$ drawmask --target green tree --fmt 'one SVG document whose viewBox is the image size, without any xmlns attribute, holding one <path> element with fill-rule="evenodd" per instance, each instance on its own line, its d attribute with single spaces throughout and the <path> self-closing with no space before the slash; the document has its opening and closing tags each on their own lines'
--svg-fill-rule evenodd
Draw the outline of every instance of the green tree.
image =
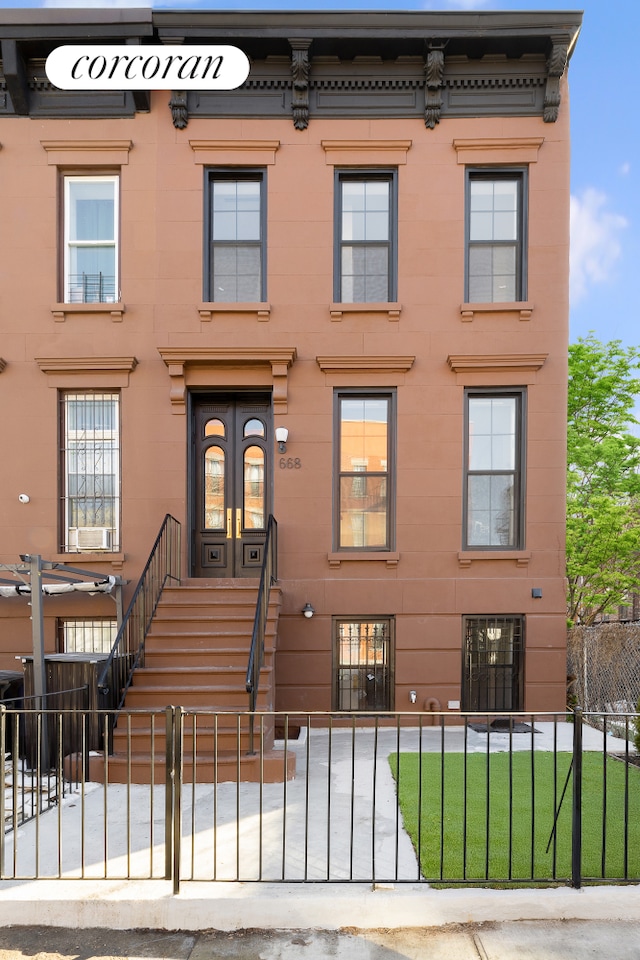
<svg viewBox="0 0 640 960">
<path fill-rule="evenodd" d="M 637 590 L 640 579 L 640 438 L 632 431 L 638 423 L 633 412 L 640 386 L 636 373 L 640 368 L 640 349 L 633 347 L 623 347 L 620 341 L 602 343 L 591 334 L 569 346 L 567 535 L 568 618 L 571 623 L 590 624 L 600 614 L 611 612 Z"/>
</svg>

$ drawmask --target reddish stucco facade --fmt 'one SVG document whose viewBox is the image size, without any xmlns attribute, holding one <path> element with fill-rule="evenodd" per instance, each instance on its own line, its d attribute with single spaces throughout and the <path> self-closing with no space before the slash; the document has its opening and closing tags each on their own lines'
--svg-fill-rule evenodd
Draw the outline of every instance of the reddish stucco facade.
<svg viewBox="0 0 640 960">
<path fill-rule="evenodd" d="M 282 597 L 276 656 L 276 708 L 298 711 L 338 709 L 339 623 L 385 622 L 388 633 L 389 709 L 469 707 L 465 624 L 516 618 L 521 632 L 518 689 L 509 705 L 532 712 L 565 708 L 564 490 L 568 320 L 569 182 L 569 109 L 565 66 L 554 74 L 553 56 L 566 57 L 578 29 L 579 15 L 536 15 L 527 57 L 544 101 L 495 102 L 480 83 L 476 107 L 456 108 L 452 93 L 432 126 L 403 107 L 376 109 L 353 81 L 348 110 L 311 98 L 306 124 L 297 129 L 290 115 L 232 115 L 231 93 L 218 115 L 192 111 L 181 129 L 168 105 L 172 91 L 151 91 L 147 108 L 108 116 L 79 116 L 77 110 L 12 110 L 9 87 L 0 121 L 0 196 L 2 465 L 0 562 L 14 565 L 26 553 L 125 578 L 130 596 L 164 516 L 170 512 L 183 525 L 183 574 L 193 575 L 195 474 L 192 428 L 194 401 L 265 397 L 270 408 L 261 481 L 279 530 L 278 568 Z M 71 552 L 63 547 L 60 397 L 96 391 L 119 396 L 121 497 L 117 540 L 106 550 Z M 474 543 L 468 531 L 466 402 L 473 397 L 517 398 L 520 429 L 515 531 L 506 543 Z M 390 172 L 397 195 L 391 242 L 396 290 L 384 301 L 352 302 L 335 299 L 336 191 L 341 175 L 375 179 Z M 262 237 L 266 294 L 256 301 L 207 298 L 207 185 L 219 170 L 227 177 L 259 170 L 266 235 Z M 497 177 L 514 171 L 521 188 L 521 252 L 526 285 L 511 301 L 469 302 L 465 289 L 469 180 L 472 171 Z M 106 301 L 65 303 L 62 263 L 65 177 L 116 176 L 119 186 L 118 292 Z M 385 535 L 372 532 L 369 547 L 343 547 L 338 455 L 340 397 L 387 399 L 390 463 L 382 456 Z M 449 70 L 524 70 L 518 57 L 504 56 L 503 34 L 512 35 L 517 55 L 526 20 L 493 15 L 480 58 L 474 17 L 420 14 L 410 22 L 425 44 L 456 29 L 456 56 L 445 50 L 441 86 L 424 87 L 424 62 L 419 72 L 423 103 L 445 86 Z M 288 90 L 290 71 L 282 38 L 309 35 L 310 88 L 330 60 L 323 17 L 290 23 L 280 14 L 274 46 Z M 384 28 L 363 15 L 349 19 L 362 71 L 400 70 L 403 56 L 417 62 L 421 50 L 403 51 L 401 37 L 385 59 L 378 48 Z M 24 599 L 0 599 L 0 668 L 10 670 L 31 648 L 31 628 Z M 56 620 L 115 616 L 109 596 L 45 599 L 45 647 L 56 649 Z M 28 63 L 27 37 L 39 29 L 49 46 L 59 42 L 51 16 L 25 25 L 0 23 L 0 37 L 15 37 Z M 258 52 L 253 38 L 270 32 L 250 14 L 237 15 L 236 45 L 247 39 L 257 70 L 269 60 L 266 39 Z M 217 38 L 216 14 L 201 15 L 198 28 Z M 272 431 L 288 427 L 287 453 L 279 454 Z M 556 84 L 562 97 L 555 120 L 545 116 Z M 306 602 L 316 610 L 312 619 L 300 614 Z M 156 29 L 179 27 L 155 18 Z M 367 44 L 376 63 L 366 67 Z M 335 71 L 348 55 L 338 50 Z"/>
</svg>

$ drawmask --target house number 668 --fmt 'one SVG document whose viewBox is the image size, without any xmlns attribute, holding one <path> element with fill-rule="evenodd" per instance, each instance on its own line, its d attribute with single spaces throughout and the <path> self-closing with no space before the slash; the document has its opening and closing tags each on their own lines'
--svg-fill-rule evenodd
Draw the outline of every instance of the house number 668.
<svg viewBox="0 0 640 960">
<path fill-rule="evenodd" d="M 287 458 L 281 457 L 279 461 L 279 465 L 280 469 L 300 469 L 302 465 L 301 459 L 297 457 L 295 458 L 289 457 Z"/>
</svg>

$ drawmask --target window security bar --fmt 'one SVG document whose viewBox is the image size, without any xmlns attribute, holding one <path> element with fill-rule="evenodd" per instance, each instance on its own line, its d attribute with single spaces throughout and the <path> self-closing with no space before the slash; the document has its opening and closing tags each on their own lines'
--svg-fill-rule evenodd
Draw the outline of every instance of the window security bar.
<svg viewBox="0 0 640 960">
<path fill-rule="evenodd" d="M 97 303 L 104 302 L 111 303 L 116 301 L 115 282 L 115 277 L 100 272 L 96 274 L 85 273 L 70 275 L 68 279 L 69 285 L 67 302 L 74 303 Z"/>
</svg>

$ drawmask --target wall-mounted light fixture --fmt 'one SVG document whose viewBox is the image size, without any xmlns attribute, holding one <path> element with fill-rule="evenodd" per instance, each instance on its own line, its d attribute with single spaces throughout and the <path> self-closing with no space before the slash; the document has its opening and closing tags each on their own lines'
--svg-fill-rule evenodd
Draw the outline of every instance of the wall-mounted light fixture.
<svg viewBox="0 0 640 960">
<path fill-rule="evenodd" d="M 307 618 L 311 618 L 314 616 L 315 610 L 313 606 L 307 601 L 302 609 L 302 614 Z"/>
<path fill-rule="evenodd" d="M 533 599 L 534 598 L 542 598 L 543 595 L 542 588 L 532 588 L 531 594 Z"/>
<path fill-rule="evenodd" d="M 410 701 L 412 704 L 416 703 L 417 699 L 417 693 L 414 689 L 409 692 L 409 697 Z"/>
<path fill-rule="evenodd" d="M 278 444 L 278 449 L 280 453 L 286 453 L 286 443 L 288 439 L 288 428 L 284 427 L 277 427 L 275 430 L 275 434 L 276 440 Z"/>
<path fill-rule="evenodd" d="M 25 504 L 30 502 L 30 498 L 28 494 L 24 493 L 21 493 L 18 495 L 18 499 L 20 503 Z"/>
</svg>

